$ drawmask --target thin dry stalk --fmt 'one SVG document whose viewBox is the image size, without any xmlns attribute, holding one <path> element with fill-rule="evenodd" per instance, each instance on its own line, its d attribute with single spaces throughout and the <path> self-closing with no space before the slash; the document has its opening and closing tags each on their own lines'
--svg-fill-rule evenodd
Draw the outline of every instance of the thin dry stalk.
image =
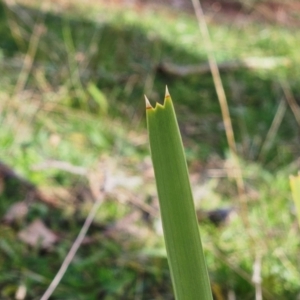
<svg viewBox="0 0 300 300">
<path fill-rule="evenodd" d="M 248 210 L 247 205 L 245 199 L 245 188 L 243 179 L 242 172 L 237 153 L 236 145 L 229 110 L 226 96 L 221 78 L 220 73 L 214 54 L 214 49 L 210 37 L 204 14 L 199 0 L 191 0 L 194 8 L 200 30 L 203 37 L 204 44 L 206 48 L 209 66 L 211 71 L 216 91 L 221 109 L 227 140 L 231 153 L 235 163 L 235 178 L 238 190 L 241 210 L 242 217 L 245 227 L 249 229 L 248 213 L 247 215 Z"/>
<path fill-rule="evenodd" d="M 199 27 L 204 40 L 204 42 L 206 49 L 210 71 L 211 71 L 216 91 L 219 101 L 222 113 L 223 120 L 225 128 L 226 135 L 229 146 L 232 153 L 237 154 L 237 152 L 233 130 L 226 96 L 220 75 L 219 69 L 214 55 L 214 49 L 211 41 L 210 36 L 203 11 L 199 0 L 191 0 L 193 5 L 194 9 L 198 22 Z"/>
<path fill-rule="evenodd" d="M 76 88 L 75 90 L 76 94 L 79 99 L 85 99 L 85 93 L 84 88 L 82 84 L 79 66 L 78 62 L 76 60 L 76 51 L 70 25 L 71 24 L 67 23 L 63 26 L 62 30 L 65 46 L 67 50 L 67 57 L 70 70 L 70 82 L 72 86 Z"/>
<path fill-rule="evenodd" d="M 247 69 L 251 70 L 260 69 L 270 70 L 275 68 L 279 66 L 287 66 L 290 64 L 290 60 L 285 57 L 249 57 L 246 58 L 231 60 L 218 63 L 218 67 L 219 71 L 232 71 L 242 69 Z M 183 77 L 196 74 L 205 74 L 211 72 L 210 65 L 206 63 L 194 65 L 179 65 L 172 63 L 168 62 L 164 62 L 159 65 L 159 69 L 164 72 L 176 76 Z"/>
<path fill-rule="evenodd" d="M 254 283 L 255 289 L 255 300 L 261 300 L 263 299 L 262 294 L 262 289 L 261 280 L 262 282 L 261 273 L 261 258 L 258 254 L 254 263 L 253 270 L 252 282 Z"/>
<path fill-rule="evenodd" d="M 59 270 L 49 286 L 41 298 L 41 300 L 48 300 L 53 293 L 60 282 L 69 266 L 73 259 L 76 253 L 83 241 L 89 228 L 93 221 L 103 201 L 106 191 L 106 177 L 104 180 L 100 192 L 89 213 L 77 237 L 68 253 L 63 262 Z"/>
<path fill-rule="evenodd" d="M 24 49 L 25 47 L 25 43 L 22 35 L 22 31 L 20 27 L 18 26 L 17 22 L 13 19 L 11 10 L 10 8 L 15 5 L 15 2 L 12 0 L 4 0 L 5 5 L 4 7 L 7 11 L 7 21 L 9 25 L 10 30 L 13 38 L 20 49 Z"/>
<path fill-rule="evenodd" d="M 300 126 L 300 108 L 295 99 L 288 83 L 287 82 L 282 80 L 281 82 L 280 80 L 280 84 L 286 99 L 292 111 L 299 126 Z"/>
<path fill-rule="evenodd" d="M 265 140 L 262 146 L 259 156 L 259 160 L 261 160 L 263 155 L 270 149 L 278 131 L 279 127 L 282 122 L 284 115 L 286 111 L 287 105 L 285 101 L 283 100 L 280 101 L 280 102 L 277 110 L 272 123 L 268 132 Z"/>
<path fill-rule="evenodd" d="M 248 208 L 243 177 L 240 162 L 237 154 L 237 150 L 230 115 L 226 95 L 221 78 L 219 69 L 214 55 L 214 50 L 213 45 L 211 41 L 210 36 L 203 11 L 201 5 L 200 0 L 191 0 L 194 8 L 200 30 L 203 38 L 204 44 L 206 48 L 206 52 L 208 59 L 209 66 L 212 74 L 214 84 L 220 105 L 227 139 L 231 154 L 235 165 L 234 170 L 234 178 L 236 182 L 238 193 L 238 201 L 237 205 L 240 209 L 241 217 L 242 222 L 246 232 L 249 239 L 249 250 L 253 259 L 255 256 L 255 237 L 252 235 L 250 225 L 248 214 Z"/>
<path fill-rule="evenodd" d="M 87 174 L 87 169 L 83 167 L 73 165 L 68 162 L 62 161 L 53 160 L 49 160 L 37 165 L 33 165 L 32 170 L 37 171 L 43 170 L 47 169 L 47 170 L 52 168 L 68 172 L 72 174 L 83 176 L 86 176 Z"/>
<path fill-rule="evenodd" d="M 30 73 L 32 69 L 33 64 L 38 47 L 38 46 L 41 36 L 45 31 L 44 22 L 44 18 L 42 13 L 41 12 L 39 18 L 37 21 L 34 26 L 32 34 L 30 38 L 29 43 L 28 49 L 24 59 L 22 69 L 18 78 L 14 91 L 14 96 L 18 95 L 24 88 L 28 79 Z M 46 7 L 46 3 L 48 2 L 44 1 L 42 9 L 41 7 L 42 12 Z"/>
<path fill-rule="evenodd" d="M 46 10 L 49 3 L 46 1 L 41 4 L 40 13 L 37 20 L 34 25 L 32 34 L 31 35 L 29 41 L 28 49 L 23 61 L 22 67 L 15 86 L 12 97 L 4 104 L 3 110 L 7 109 L 8 105 L 10 107 L 14 100 L 18 101 L 19 94 L 23 91 L 25 87 L 32 68 L 38 47 L 41 36 L 45 32 L 44 19 L 44 15 L 42 11 Z M 15 22 L 10 22 L 11 30 L 16 39 L 21 39 L 21 29 L 19 25 Z M 13 124 L 7 124 L 15 128 L 15 132 L 18 132 L 22 125 L 22 117 L 18 116 L 18 122 L 15 127 Z M 8 9 L 13 10 L 13 7 L 17 5 L 14 0 L 6 0 L 5 3 Z M 18 106 L 13 112 L 14 117 L 18 114 L 17 110 L 24 106 Z M 14 122 L 15 118 L 13 118 L 12 123 Z M 32 114 L 35 115 L 36 111 Z"/>
<path fill-rule="evenodd" d="M 226 265 L 237 274 L 252 286 L 255 286 L 253 275 L 252 277 L 245 271 L 239 266 L 234 264 L 228 257 L 215 248 L 212 244 L 209 248 L 213 251 L 216 258 Z M 261 289 L 261 295 L 262 293 L 264 299 L 268 299 L 269 300 L 274 299 L 274 295 L 267 289 L 261 285 L 260 287 Z M 262 275 L 260 274 L 261 270 L 261 265 L 253 265 L 253 274 L 258 275 Z M 256 254 L 256 258 L 255 262 L 257 263 L 257 258 L 261 258 Z M 259 264 L 262 262 L 260 261 L 259 260 Z"/>
</svg>

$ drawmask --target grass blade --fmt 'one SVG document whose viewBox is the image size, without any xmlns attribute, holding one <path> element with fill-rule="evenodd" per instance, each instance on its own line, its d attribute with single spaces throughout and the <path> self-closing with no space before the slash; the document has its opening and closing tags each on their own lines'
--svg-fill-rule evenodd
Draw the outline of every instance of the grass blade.
<svg viewBox="0 0 300 300">
<path fill-rule="evenodd" d="M 290 182 L 292 193 L 293 199 L 296 207 L 296 211 L 299 224 L 300 227 L 300 174 L 299 172 L 298 176 L 290 176 Z"/>
<path fill-rule="evenodd" d="M 202 247 L 194 205 L 182 142 L 171 97 L 166 89 L 164 105 L 157 104 L 154 109 L 146 98 L 147 120 L 152 160 L 154 168 L 159 200 L 165 240 L 168 258 L 176 300 L 196 300 L 201 299 L 205 300 L 212 299 L 211 289 Z"/>
</svg>

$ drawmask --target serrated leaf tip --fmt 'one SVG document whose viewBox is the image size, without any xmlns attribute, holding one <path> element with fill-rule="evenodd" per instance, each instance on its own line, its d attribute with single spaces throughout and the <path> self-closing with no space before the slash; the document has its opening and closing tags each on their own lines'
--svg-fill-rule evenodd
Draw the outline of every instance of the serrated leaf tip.
<svg viewBox="0 0 300 300">
<path fill-rule="evenodd" d="M 166 87 L 165 94 L 165 98 L 171 97 L 170 96 L 170 95 L 167 85 Z"/>
<path fill-rule="evenodd" d="M 145 99 L 146 109 L 150 109 L 153 108 L 150 103 L 147 97 L 145 96 L 147 95 L 144 95 Z"/>
</svg>

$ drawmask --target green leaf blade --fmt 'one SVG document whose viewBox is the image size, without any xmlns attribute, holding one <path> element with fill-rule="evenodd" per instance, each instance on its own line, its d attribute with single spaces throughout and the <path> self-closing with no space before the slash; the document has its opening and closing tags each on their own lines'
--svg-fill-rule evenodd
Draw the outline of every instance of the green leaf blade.
<svg viewBox="0 0 300 300">
<path fill-rule="evenodd" d="M 292 194 L 296 209 L 297 217 L 299 225 L 300 227 L 300 174 L 299 172 L 298 176 L 291 176 L 290 179 L 290 184 L 292 192 Z"/>
<path fill-rule="evenodd" d="M 165 240 L 169 263 L 175 295 L 177 300 L 212 299 L 211 290 L 204 257 L 192 195 L 184 152 L 181 138 L 172 101 L 168 93 L 163 106 L 158 104 L 155 108 L 147 106 L 147 119 L 151 152 L 155 175 L 159 199 Z"/>
</svg>

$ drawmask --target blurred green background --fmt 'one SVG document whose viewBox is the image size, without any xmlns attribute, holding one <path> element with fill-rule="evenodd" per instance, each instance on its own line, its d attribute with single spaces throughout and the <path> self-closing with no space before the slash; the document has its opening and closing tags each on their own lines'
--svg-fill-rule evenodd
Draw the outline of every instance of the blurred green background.
<svg viewBox="0 0 300 300">
<path fill-rule="evenodd" d="M 229 66 L 220 71 L 228 101 L 245 188 L 244 200 L 247 204 L 246 218 L 237 208 L 238 194 L 234 178 L 234 159 L 229 153 L 220 108 L 210 72 L 182 76 L 168 73 L 164 67 L 167 63 L 177 66 L 203 65 L 207 63 L 205 44 L 189 1 L 171 0 L 161 5 L 159 1 L 63 1 L 8 0 L 0 2 L 0 279 L 0 299 L 39 299 L 54 277 L 75 239 L 103 184 L 106 190 L 101 206 L 84 241 L 51 299 L 174 299 L 164 247 L 146 129 L 144 94 L 153 102 L 162 102 L 167 84 L 174 102 L 185 147 L 212 287 L 215 299 L 266 299 L 296 299 L 300 296 L 299 247 L 300 235 L 289 186 L 289 176 L 299 170 L 300 137 L 299 133 L 300 69 L 299 40 L 300 8 L 297 1 L 278 2 L 272 1 L 204 1 L 203 5 L 216 59 L 220 66 L 229 62 Z M 253 68 L 230 68 L 231 62 L 257 58 L 258 64 Z M 264 62 L 271 62 L 271 67 L 266 67 Z M 218 221 L 212 217 L 219 213 Z"/>
</svg>

